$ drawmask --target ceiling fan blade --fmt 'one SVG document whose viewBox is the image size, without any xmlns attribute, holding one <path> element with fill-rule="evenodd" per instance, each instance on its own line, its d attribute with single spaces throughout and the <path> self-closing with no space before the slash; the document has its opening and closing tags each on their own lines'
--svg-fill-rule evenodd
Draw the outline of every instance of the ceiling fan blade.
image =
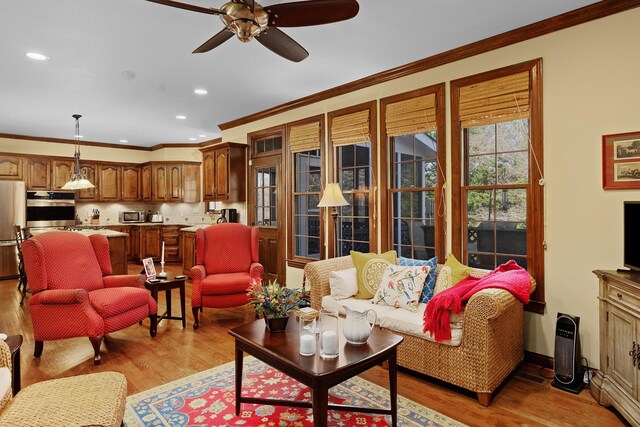
<svg viewBox="0 0 640 427">
<path fill-rule="evenodd" d="M 280 30 L 274 27 L 270 27 L 264 31 L 255 39 L 261 44 L 273 52 L 285 58 L 294 62 L 299 62 L 306 58 L 309 54 L 303 47 L 290 37 Z"/>
<path fill-rule="evenodd" d="M 287 27 L 294 27 L 318 25 L 336 22 L 349 19 L 355 17 L 359 10 L 359 3 L 355 0 L 315 0 L 313 1 L 303 1 L 264 6 L 269 15 L 269 22 L 270 26 Z"/>
<path fill-rule="evenodd" d="M 191 53 L 202 53 L 207 52 L 211 50 L 220 45 L 235 35 L 230 31 L 225 28 L 216 34 Z"/>
<path fill-rule="evenodd" d="M 147 0 L 147 1 L 155 3 L 173 7 L 207 14 L 215 15 L 224 14 L 224 13 L 217 9 L 213 8 L 207 8 L 180 2 L 169 0 Z"/>
</svg>

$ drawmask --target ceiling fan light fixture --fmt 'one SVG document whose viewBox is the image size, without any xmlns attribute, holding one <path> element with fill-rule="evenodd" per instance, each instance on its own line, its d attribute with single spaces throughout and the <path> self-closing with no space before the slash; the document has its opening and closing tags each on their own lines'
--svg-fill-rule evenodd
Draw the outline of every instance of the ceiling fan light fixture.
<svg viewBox="0 0 640 427">
<path fill-rule="evenodd" d="M 241 41 L 246 43 L 250 41 L 261 32 L 261 28 L 254 21 L 247 19 L 237 19 L 230 22 L 228 27 L 237 37 Z"/>
</svg>

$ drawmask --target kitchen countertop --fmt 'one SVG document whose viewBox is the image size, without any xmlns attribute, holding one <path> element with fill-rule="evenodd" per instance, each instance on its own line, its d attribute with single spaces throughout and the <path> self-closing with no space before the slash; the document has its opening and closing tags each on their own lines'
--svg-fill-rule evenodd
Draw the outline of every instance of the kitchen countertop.
<svg viewBox="0 0 640 427">
<path fill-rule="evenodd" d="M 88 236 L 98 234 L 104 235 L 108 238 L 113 237 L 125 237 L 129 234 L 106 229 L 85 229 L 83 230 L 75 230 L 71 232 L 79 233 Z M 47 232 L 56 231 L 61 231 L 59 230 L 51 230 L 39 229 L 31 230 L 32 235 L 39 235 Z"/>
<path fill-rule="evenodd" d="M 118 227 L 137 226 L 141 227 L 162 226 L 195 227 L 205 227 L 213 223 L 195 223 L 173 222 L 151 223 L 153 222 L 137 223 L 120 223 L 109 222 L 105 223 L 102 223 L 98 225 L 84 224 L 76 226 L 89 229 L 93 228 L 114 227 Z"/>
</svg>

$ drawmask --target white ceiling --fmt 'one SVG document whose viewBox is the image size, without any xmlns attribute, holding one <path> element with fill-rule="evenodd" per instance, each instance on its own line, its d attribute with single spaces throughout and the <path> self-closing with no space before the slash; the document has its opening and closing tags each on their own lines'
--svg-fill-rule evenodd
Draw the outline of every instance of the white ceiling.
<svg viewBox="0 0 640 427">
<path fill-rule="evenodd" d="M 243 44 L 234 38 L 208 53 L 192 55 L 193 50 L 223 27 L 218 17 L 172 8 L 142 0 L 0 0 L 0 133 L 72 139 L 74 131 L 73 113 L 81 113 L 80 132 L 86 140 L 113 143 L 125 138 L 129 145 L 148 146 L 164 143 L 191 143 L 220 136 L 219 124 L 438 53 L 566 12 L 596 2 L 588 0 L 360 0 L 360 12 L 354 19 L 324 26 L 282 29 L 310 52 L 309 57 L 300 63 L 293 63 L 274 54 L 256 42 Z M 51 57 L 47 62 L 33 61 L 24 55 L 31 50 Z M 225 0 L 193 0 L 193 4 L 219 8 Z M 198 96 L 192 92 L 196 88 L 208 89 L 208 96 Z M 177 114 L 186 114 L 187 120 L 174 119 Z"/>
</svg>

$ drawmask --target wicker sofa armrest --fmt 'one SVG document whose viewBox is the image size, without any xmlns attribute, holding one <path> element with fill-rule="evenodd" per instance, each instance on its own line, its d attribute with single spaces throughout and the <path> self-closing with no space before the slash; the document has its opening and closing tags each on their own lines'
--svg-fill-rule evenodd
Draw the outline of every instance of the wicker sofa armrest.
<svg viewBox="0 0 640 427">
<path fill-rule="evenodd" d="M 332 271 L 336 271 L 343 270 L 354 267 L 351 256 L 342 256 L 344 257 L 333 258 L 307 263 L 304 269 L 305 278 L 310 282 L 311 298 L 311 307 L 320 310 L 323 297 L 330 294 L 329 280 L 329 276 Z"/>
</svg>

